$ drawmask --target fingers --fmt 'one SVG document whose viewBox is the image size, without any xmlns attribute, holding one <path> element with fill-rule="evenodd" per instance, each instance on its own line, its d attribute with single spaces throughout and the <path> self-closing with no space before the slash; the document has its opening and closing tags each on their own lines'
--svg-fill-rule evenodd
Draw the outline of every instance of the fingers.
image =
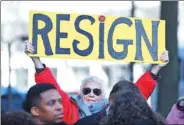
<svg viewBox="0 0 184 125">
<path fill-rule="evenodd" d="M 25 49 L 25 53 L 29 54 L 27 53 L 33 53 L 34 52 L 34 48 L 31 43 L 32 42 L 27 41 L 26 44 Z"/>
<path fill-rule="evenodd" d="M 160 58 L 161 61 L 165 62 L 169 62 L 169 52 L 167 50 L 163 52 Z"/>
</svg>

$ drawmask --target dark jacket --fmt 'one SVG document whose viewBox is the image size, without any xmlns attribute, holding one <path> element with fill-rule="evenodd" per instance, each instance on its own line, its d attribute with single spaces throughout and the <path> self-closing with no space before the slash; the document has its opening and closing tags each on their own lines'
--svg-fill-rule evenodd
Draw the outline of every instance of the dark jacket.
<svg viewBox="0 0 184 125">
<path fill-rule="evenodd" d="M 103 118 L 103 112 L 99 112 L 101 113 L 94 114 L 90 116 L 88 116 L 79 120 L 79 121 L 74 124 L 75 125 L 99 125 L 100 120 Z M 124 124 L 125 125 L 156 125 L 156 121 L 152 120 L 153 119 L 149 119 L 147 120 L 141 120 L 143 121 L 138 120 L 134 120 Z"/>
<path fill-rule="evenodd" d="M 106 106 L 102 111 L 97 113 L 90 116 L 88 116 L 77 121 L 74 125 L 98 125 L 100 120 L 106 115 L 106 110 L 108 106 Z"/>
<path fill-rule="evenodd" d="M 95 113 L 97 114 L 94 114 L 90 116 L 85 117 L 77 121 L 74 125 L 98 125 L 100 120 L 101 120 L 100 113 Z"/>
</svg>

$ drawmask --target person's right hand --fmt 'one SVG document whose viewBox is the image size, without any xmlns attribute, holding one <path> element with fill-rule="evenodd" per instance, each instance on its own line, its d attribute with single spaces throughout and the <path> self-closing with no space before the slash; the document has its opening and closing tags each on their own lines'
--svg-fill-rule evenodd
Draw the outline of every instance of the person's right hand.
<svg viewBox="0 0 184 125">
<path fill-rule="evenodd" d="M 31 55 L 30 59 L 31 58 L 36 68 L 44 68 L 44 67 L 40 59 L 40 57 L 36 57 L 34 56 L 32 57 Z M 25 47 L 25 53 L 27 54 L 31 53 L 29 54 L 33 54 L 34 50 L 34 48 L 31 42 L 27 41 Z"/>
<path fill-rule="evenodd" d="M 34 51 L 34 47 L 33 47 L 31 42 L 27 41 L 26 42 L 25 49 L 25 53 L 28 54 L 30 53 L 31 55 Z"/>
<path fill-rule="evenodd" d="M 25 48 L 25 52 L 28 56 L 29 52 L 31 54 L 33 54 L 34 50 L 34 48 L 31 42 L 27 41 L 26 42 Z M 29 57 L 34 60 L 33 61 L 37 59 L 41 59 L 38 57 Z"/>
</svg>

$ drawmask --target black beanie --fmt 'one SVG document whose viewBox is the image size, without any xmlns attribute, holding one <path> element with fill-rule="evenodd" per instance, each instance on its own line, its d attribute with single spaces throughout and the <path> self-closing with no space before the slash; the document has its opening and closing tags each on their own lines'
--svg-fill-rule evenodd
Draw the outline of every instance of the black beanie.
<svg viewBox="0 0 184 125">
<path fill-rule="evenodd" d="M 31 102 L 32 102 L 34 98 L 39 97 L 40 97 L 40 95 L 41 93 L 51 89 L 56 89 L 55 86 L 51 85 L 53 84 L 47 83 L 39 83 L 41 84 L 37 84 L 31 87 L 28 91 L 26 95 L 25 101 L 23 103 L 23 109 L 28 112 L 30 112 L 30 110 L 32 107 Z"/>
</svg>

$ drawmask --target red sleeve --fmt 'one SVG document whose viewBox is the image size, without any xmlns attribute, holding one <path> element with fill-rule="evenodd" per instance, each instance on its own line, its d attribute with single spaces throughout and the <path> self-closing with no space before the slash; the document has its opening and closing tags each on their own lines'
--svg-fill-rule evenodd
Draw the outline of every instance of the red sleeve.
<svg viewBox="0 0 184 125">
<path fill-rule="evenodd" d="M 140 77 L 136 83 L 136 84 L 140 91 L 147 100 L 151 95 L 153 91 L 156 86 L 156 81 L 152 78 L 151 73 L 152 72 L 147 71 L 149 72 L 147 72 Z"/>
<path fill-rule="evenodd" d="M 49 83 L 55 86 L 62 97 L 64 96 L 68 96 L 67 95 L 63 90 L 62 91 L 55 79 L 52 73 L 48 67 L 47 67 L 40 73 L 35 73 L 35 80 L 37 84 L 42 83 Z"/>
</svg>

